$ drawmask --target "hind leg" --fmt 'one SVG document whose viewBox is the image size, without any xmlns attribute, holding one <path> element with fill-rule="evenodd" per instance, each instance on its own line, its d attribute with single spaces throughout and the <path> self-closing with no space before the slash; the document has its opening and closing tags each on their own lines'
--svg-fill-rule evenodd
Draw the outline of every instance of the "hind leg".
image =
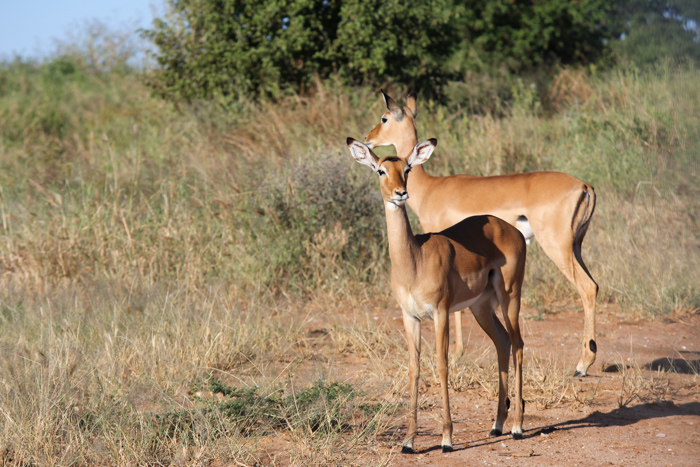
<svg viewBox="0 0 700 467">
<path fill-rule="evenodd" d="M 489 436 L 500 436 L 503 431 L 503 426 L 506 419 L 509 405 L 508 394 L 508 384 L 509 356 L 511 346 L 509 336 L 499 319 L 494 314 L 495 297 L 492 293 L 492 296 L 472 305 L 471 308 L 472 313 L 480 326 L 486 333 L 495 345 L 498 359 L 499 377 L 499 390 L 497 416 Z"/>
<path fill-rule="evenodd" d="M 581 233 L 578 239 L 572 241 L 570 231 L 559 236 L 549 237 L 543 235 L 539 242 L 545 253 L 557 266 L 564 275 L 576 288 L 582 300 L 584 315 L 584 323 L 583 336 L 581 342 L 581 354 L 574 376 L 586 376 L 588 368 L 593 364 L 596 358 L 597 346 L 595 339 L 595 311 L 598 291 L 598 287 L 584 264 L 581 254 L 581 243 L 585 232 Z"/>
<path fill-rule="evenodd" d="M 521 439 L 523 431 L 522 426 L 524 415 L 524 402 L 522 398 L 523 362 L 523 352 L 524 344 L 519 325 L 519 318 L 521 299 L 521 280 L 505 284 L 502 276 L 499 274 L 494 276 L 494 286 L 503 315 L 505 323 L 505 327 L 509 336 L 512 350 L 515 373 L 514 378 L 514 397 L 515 401 L 513 419 L 513 424 L 511 432 L 514 439 Z"/>
<path fill-rule="evenodd" d="M 595 339 L 595 311 L 598 292 L 599 288 L 585 265 L 581 256 L 581 244 L 583 237 L 574 244 L 574 257 L 576 261 L 574 265 L 574 270 L 575 284 L 579 293 L 582 297 L 584 310 L 584 326 L 582 342 L 582 355 L 576 369 L 575 376 L 586 376 L 588 368 L 594 363 L 597 351 L 597 345 Z"/>
</svg>

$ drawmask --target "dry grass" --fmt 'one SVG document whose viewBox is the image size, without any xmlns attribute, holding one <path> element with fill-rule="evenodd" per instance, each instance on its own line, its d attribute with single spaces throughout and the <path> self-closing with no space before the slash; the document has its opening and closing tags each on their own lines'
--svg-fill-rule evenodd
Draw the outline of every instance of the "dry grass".
<svg viewBox="0 0 700 467">
<path fill-rule="evenodd" d="M 395 445 L 405 408 L 405 342 L 398 330 L 373 318 L 392 312 L 383 219 L 374 179 L 355 168 L 344 147 L 345 136 L 363 137 L 383 112 L 381 99 L 368 89 L 347 89 L 321 82 L 313 95 L 260 103 L 242 102 L 225 111 L 203 104 L 182 112 L 149 96 L 133 75 L 96 76 L 15 65 L 0 69 L 5 79 L 0 97 L 0 348 L 3 363 L 0 369 L 0 456 L 8 465 L 205 465 L 213 461 L 245 465 L 257 463 L 314 465 L 388 463 L 386 447 Z M 440 138 L 440 148 L 428 171 L 439 174 L 468 171 L 477 174 L 540 169 L 563 170 L 595 184 L 600 202 L 584 247 L 584 257 L 601 287 L 601 300 L 620 303 L 628 314 L 659 316 L 696 310 L 700 305 L 697 168 L 699 132 L 697 72 L 689 70 L 640 77 L 623 71 L 596 78 L 573 70 L 562 70 L 546 100 L 524 86 L 504 116 L 476 115 L 421 101 L 418 134 Z M 596 394 L 572 389 L 567 362 L 533 352 L 527 358 L 525 397 L 542 409 L 565 403 L 594 404 Z M 529 251 L 526 302 L 544 312 L 572 302 L 576 293 L 535 244 Z M 451 363 L 450 388 L 495 398 L 497 377 L 494 351 L 489 345 L 472 347 L 467 357 Z M 210 389 L 213 380 L 241 391 L 255 391 L 259 408 L 278 402 L 288 409 L 274 424 L 261 415 L 240 421 L 225 410 L 237 398 Z M 619 388 L 620 405 L 632 403 L 639 394 L 662 394 L 663 385 L 633 367 L 625 373 Z M 332 429 L 320 430 L 299 406 L 303 394 Z M 423 388 L 435 383 L 431 359 L 422 359 Z M 335 383 L 348 384 L 348 391 L 333 401 L 325 391 Z M 435 401 L 425 396 L 422 405 L 429 408 Z M 432 354 L 428 336 L 424 354 Z"/>
<path fill-rule="evenodd" d="M 199 291 L 194 298 L 170 291 L 144 291 L 144 308 L 131 308 L 100 297 L 82 301 L 68 293 L 35 303 L 25 300 L 13 332 L 5 326 L 1 375 L 3 386 L 1 403 L 5 427 L 0 441 L 6 450 L 5 461 L 46 465 L 87 464 L 130 465 L 155 462 L 191 462 L 218 459 L 247 463 L 259 458 L 258 442 L 272 430 L 288 431 L 293 463 L 325 464 L 336 458 L 352 464 L 361 463 L 361 454 L 352 448 L 384 432 L 393 421 L 396 405 L 388 402 L 396 390 L 360 392 L 353 388 L 332 406 L 320 405 L 315 410 L 334 420 L 342 413 L 343 424 L 323 433 L 302 413 L 290 406 L 279 429 L 266 423 L 238 421 L 219 409 L 212 411 L 201 397 L 213 377 L 237 388 L 258 388 L 260 394 L 280 394 L 297 401 L 313 381 L 336 381 L 339 368 L 333 361 L 350 352 L 358 359 L 365 353 L 373 363 L 365 379 L 380 388 L 394 377 L 386 369 L 399 353 L 393 348 L 375 349 L 376 331 L 354 328 L 349 331 L 331 332 L 330 346 L 308 341 L 311 317 L 293 304 L 257 303 L 243 305 L 221 290 Z M 360 408 L 364 405 L 372 408 L 369 413 Z"/>
</svg>

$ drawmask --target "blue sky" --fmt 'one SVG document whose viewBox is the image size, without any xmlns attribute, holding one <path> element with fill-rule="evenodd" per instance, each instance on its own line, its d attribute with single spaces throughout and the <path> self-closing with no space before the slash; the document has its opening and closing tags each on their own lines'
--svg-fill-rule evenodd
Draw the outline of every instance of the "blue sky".
<svg viewBox="0 0 700 467">
<path fill-rule="evenodd" d="M 137 27 L 150 27 L 153 16 L 152 11 L 153 7 L 162 12 L 165 6 L 165 0 L 6 0 L 0 0 L 0 61 L 12 59 L 17 55 L 27 58 L 42 58 L 55 49 L 55 39 L 66 40 L 82 28 L 88 21 L 99 20 L 110 28 L 121 30 L 135 23 Z"/>
</svg>

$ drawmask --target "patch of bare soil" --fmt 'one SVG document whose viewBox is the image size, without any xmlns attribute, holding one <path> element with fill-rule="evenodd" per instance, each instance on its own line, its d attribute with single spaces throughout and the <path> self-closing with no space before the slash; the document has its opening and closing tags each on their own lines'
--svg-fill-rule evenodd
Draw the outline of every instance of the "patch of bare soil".
<svg viewBox="0 0 700 467">
<path fill-rule="evenodd" d="M 625 321 L 612 311 L 600 308 L 598 314 L 597 333 L 598 351 L 597 360 L 585 378 L 570 377 L 565 385 L 569 397 L 562 402 L 546 406 L 530 403 L 526 405 L 523 440 L 515 441 L 509 436 L 487 437 L 496 409 L 496 400 L 479 391 L 451 392 L 455 452 L 441 453 L 440 404 L 419 413 L 419 435 L 416 439 L 417 455 L 401 455 L 397 446 L 391 449 L 398 452 L 389 465 L 412 466 L 503 465 L 572 466 L 577 465 L 700 466 L 700 316 L 691 316 L 668 323 L 644 321 L 635 322 Z M 527 309 L 523 309 L 523 334 L 525 342 L 525 358 L 564 357 L 570 365 L 567 375 L 572 375 L 578 356 L 575 351 L 583 316 L 572 311 L 540 316 Z M 465 315 L 464 333 L 472 336 L 472 343 L 483 335 L 473 319 Z M 438 387 L 431 387 L 428 391 L 437 394 Z"/>
<path fill-rule="evenodd" d="M 664 322 L 632 319 L 611 307 L 599 306 L 597 317 L 597 359 L 586 378 L 573 377 L 583 316 L 581 312 L 570 311 L 540 314 L 524 306 L 521 315 L 522 330 L 525 343 L 525 400 L 524 439 L 515 441 L 509 436 L 488 437 L 496 412 L 497 397 L 492 390 L 473 386 L 461 391 L 449 391 L 454 428 L 454 453 L 441 452 L 441 405 L 437 382 L 422 384 L 418 419 L 419 433 L 415 440 L 416 455 L 400 454 L 400 443 L 406 431 L 405 406 L 397 411 L 394 427 L 370 446 L 355 446 L 364 453 L 361 457 L 363 465 L 418 466 L 510 465 L 515 466 L 592 466 L 615 465 L 640 466 L 699 466 L 700 460 L 700 315 L 691 315 Z M 348 353 L 334 357 L 333 377 L 368 390 L 381 383 L 372 378 L 372 362 Z M 286 435 L 280 434 L 273 439 L 258 440 L 263 465 L 297 465 L 289 451 L 298 449 Z M 352 312 L 338 318 L 354 324 L 359 315 L 378 326 L 388 326 L 402 342 L 403 328 L 398 310 L 378 308 Z M 467 349 L 485 349 L 492 352 L 495 367 L 495 352 L 491 343 L 468 313 L 462 318 Z M 424 345 L 422 359 L 434 360 L 431 350 L 434 339 L 433 324 L 427 321 L 423 326 Z M 321 314 L 311 325 L 315 330 L 330 327 Z M 504 428 L 510 431 L 510 417 Z M 407 361 L 407 354 L 396 356 Z M 402 379 L 407 376 L 403 373 L 395 376 Z"/>
</svg>

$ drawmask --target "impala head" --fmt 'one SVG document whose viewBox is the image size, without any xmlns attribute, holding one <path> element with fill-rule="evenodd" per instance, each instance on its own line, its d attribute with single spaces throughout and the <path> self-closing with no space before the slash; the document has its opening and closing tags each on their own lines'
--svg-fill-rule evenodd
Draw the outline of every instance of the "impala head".
<svg viewBox="0 0 700 467">
<path fill-rule="evenodd" d="M 381 93 L 388 111 L 383 114 L 380 121 L 374 129 L 366 136 L 365 141 L 366 145 L 371 148 L 392 145 L 399 151 L 398 142 L 402 141 L 406 138 L 412 138 L 411 143 L 412 147 L 417 139 L 417 132 L 414 120 L 417 114 L 416 101 L 416 94 L 412 91 L 406 98 L 406 106 L 400 107 L 395 100 L 381 90 Z M 403 158 L 409 154 L 397 154 Z"/>
<path fill-rule="evenodd" d="M 406 180 L 411 168 L 421 164 L 428 160 L 437 144 L 437 140 L 433 138 L 419 143 L 415 146 L 411 155 L 405 160 L 395 157 L 378 158 L 367 145 L 348 136 L 347 144 L 354 159 L 358 162 L 371 168 L 380 178 L 380 186 L 383 199 L 389 208 L 395 209 L 405 204 L 408 196 L 406 188 Z"/>
</svg>

